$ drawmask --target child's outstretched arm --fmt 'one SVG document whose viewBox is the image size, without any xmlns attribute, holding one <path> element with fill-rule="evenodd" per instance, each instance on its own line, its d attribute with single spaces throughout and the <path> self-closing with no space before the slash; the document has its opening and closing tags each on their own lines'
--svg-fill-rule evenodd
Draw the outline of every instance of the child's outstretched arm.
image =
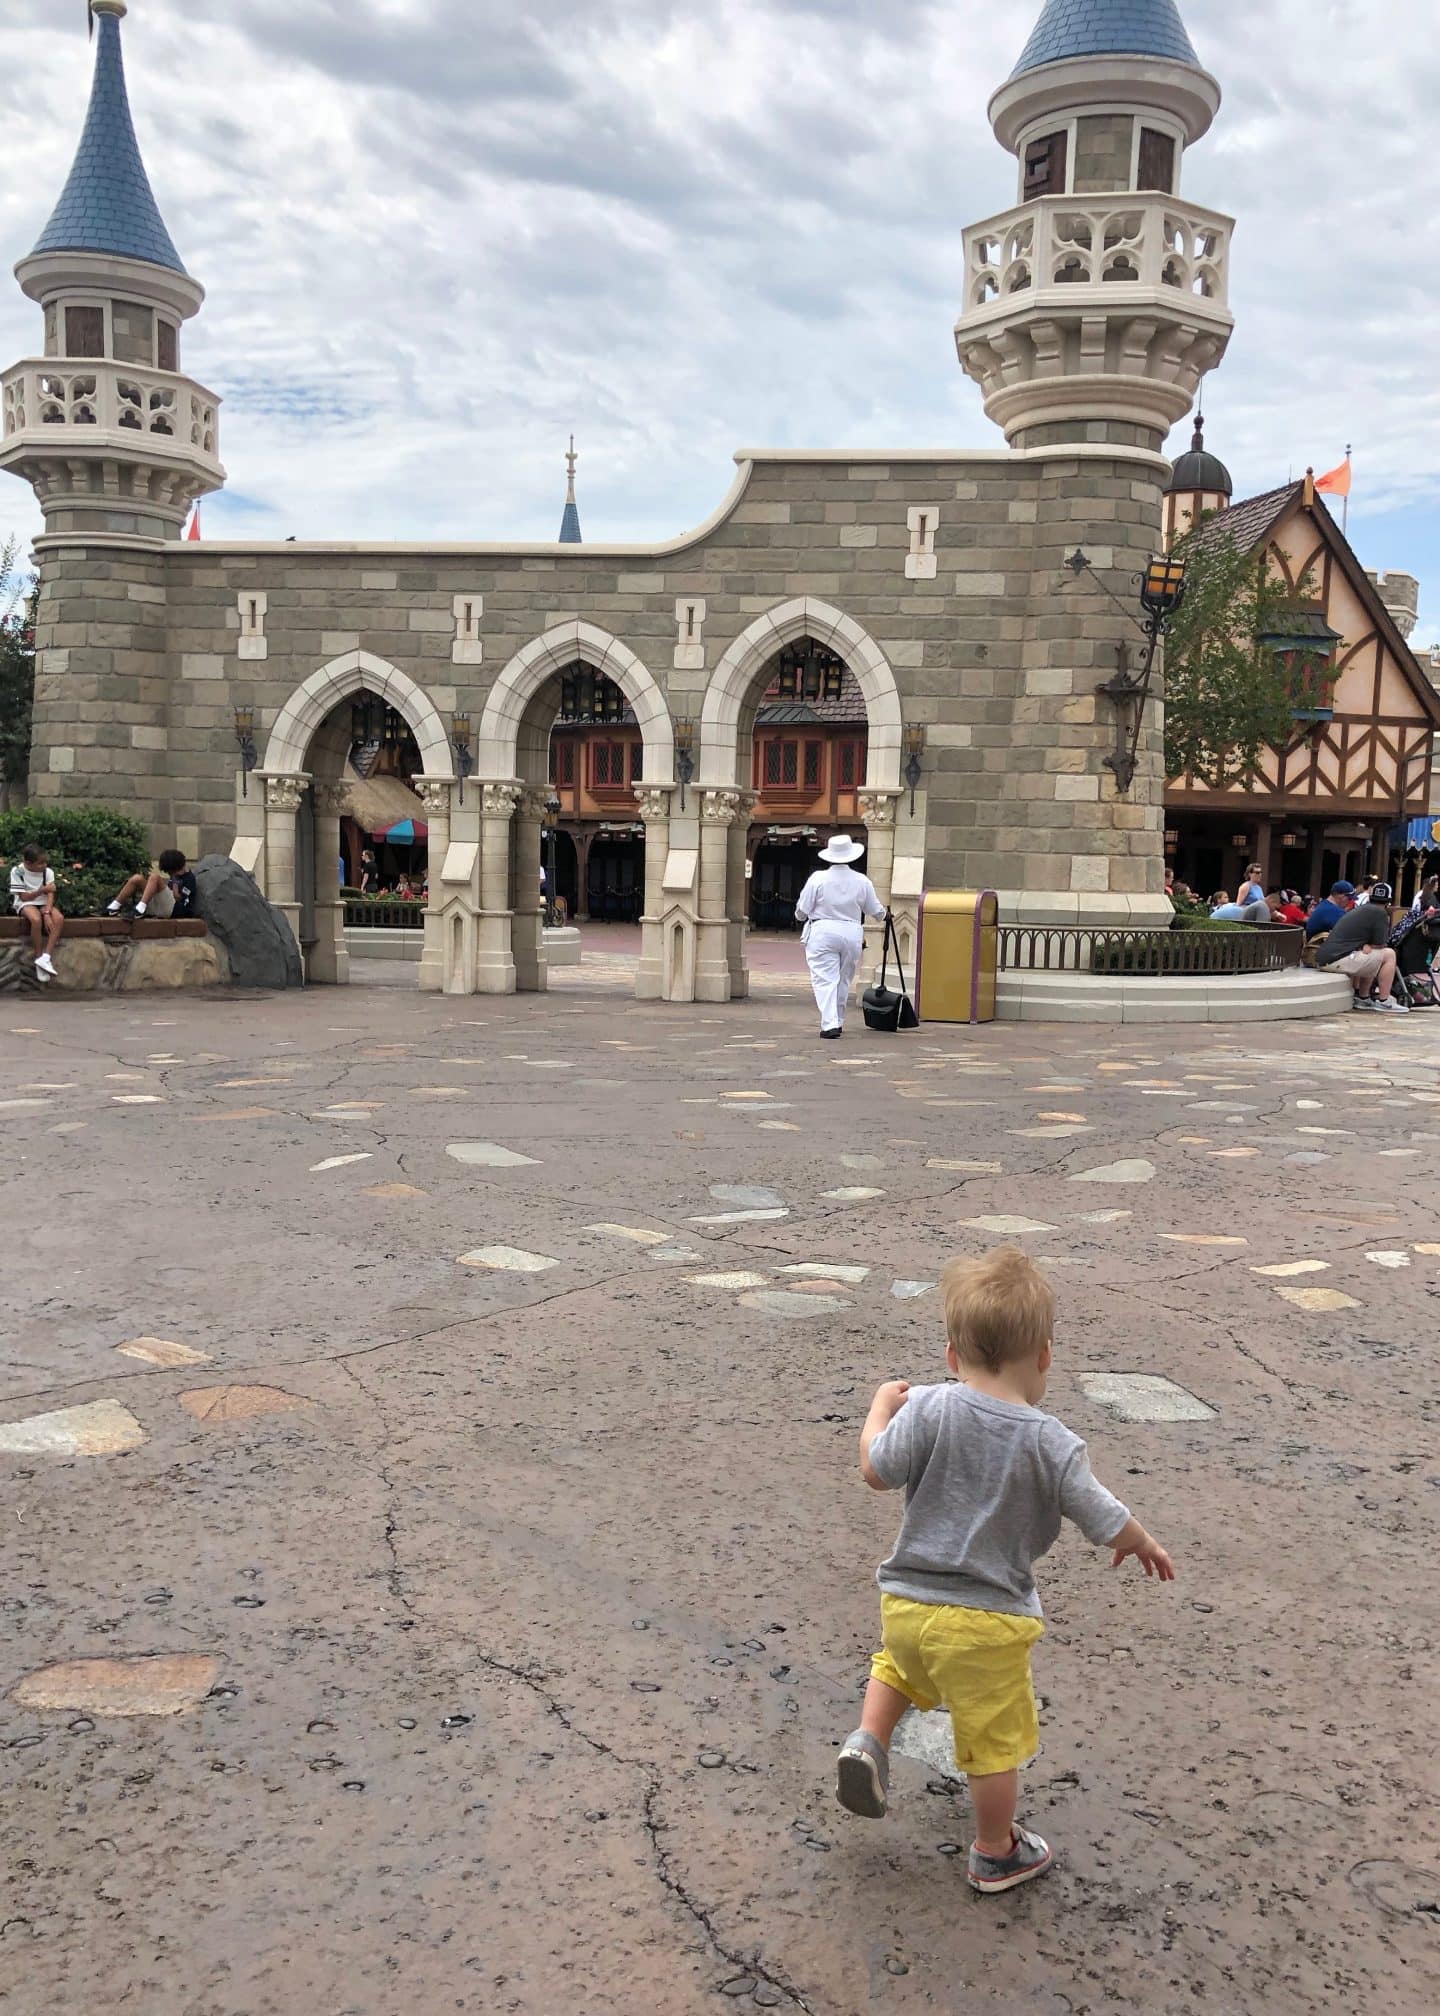
<svg viewBox="0 0 1440 2016">
<path fill-rule="evenodd" d="M 910 1390 L 908 1381 L 896 1380 L 883 1383 L 876 1391 L 861 1432 L 861 1471 L 865 1482 L 874 1490 L 881 1491 L 891 1488 L 872 1467 L 869 1454 L 872 1441 L 885 1429 L 904 1404 Z"/>
<path fill-rule="evenodd" d="M 1156 1576 L 1163 1581 L 1174 1581 L 1175 1569 L 1168 1553 L 1132 1515 L 1111 1543 L 1113 1550 L 1112 1567 L 1118 1567 L 1131 1555 L 1139 1561 L 1148 1577 Z"/>
</svg>

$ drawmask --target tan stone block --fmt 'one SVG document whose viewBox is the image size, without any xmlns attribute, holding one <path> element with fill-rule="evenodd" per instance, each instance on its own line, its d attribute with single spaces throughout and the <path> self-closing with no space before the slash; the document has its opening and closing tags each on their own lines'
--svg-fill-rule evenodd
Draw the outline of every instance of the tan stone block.
<svg viewBox="0 0 1440 2016">
<path fill-rule="evenodd" d="M 1061 774 L 1054 776 L 1054 796 L 1058 803 L 1075 803 L 1081 801 L 1099 801 L 1100 778 L 1092 774 Z"/>
<path fill-rule="evenodd" d="M 1081 855 L 1071 859 L 1070 866 L 1069 889 L 1078 892 L 1101 893 L 1108 892 L 1110 887 L 1110 862 L 1099 855 Z"/>
<path fill-rule="evenodd" d="M 1145 808 L 1123 803 L 1113 803 L 1110 808 L 1112 823 L 1116 830 L 1125 831 L 1139 831 L 1144 829 L 1147 816 Z"/>
<path fill-rule="evenodd" d="M 1003 573 L 987 572 L 958 572 L 955 577 L 954 591 L 957 596 L 968 597 L 1003 597 L 1006 592 L 1006 579 Z"/>
<path fill-rule="evenodd" d="M 1090 752 L 1088 746 L 1072 747 L 1065 746 L 1046 750 L 1045 767 L 1048 772 L 1076 774 L 1088 770 L 1090 762 Z"/>
<path fill-rule="evenodd" d="M 1070 700 L 1056 710 L 1055 720 L 1068 725 L 1090 725 L 1096 720 L 1096 699 L 1094 695 L 1083 695 Z"/>
<path fill-rule="evenodd" d="M 395 590 L 398 584 L 397 575 L 392 571 L 378 570 L 374 571 L 363 571 L 359 579 L 362 589 L 383 590 Z"/>
<path fill-rule="evenodd" d="M 740 504 L 732 515 L 732 523 L 787 525 L 791 522 L 792 508 L 789 503 L 755 503 Z"/>
<path fill-rule="evenodd" d="M 1034 667 L 1025 673 L 1025 689 L 1028 694 L 1046 696 L 1069 696 L 1073 691 L 1075 673 L 1069 669 L 1050 667 Z"/>
</svg>

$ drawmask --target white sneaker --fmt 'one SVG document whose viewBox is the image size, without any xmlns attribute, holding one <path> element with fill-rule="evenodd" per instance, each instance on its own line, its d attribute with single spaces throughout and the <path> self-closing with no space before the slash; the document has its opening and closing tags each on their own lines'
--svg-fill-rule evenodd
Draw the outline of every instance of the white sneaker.
<svg viewBox="0 0 1440 2016">
<path fill-rule="evenodd" d="M 107 914 L 112 916 L 120 914 L 122 906 L 118 899 L 111 902 L 107 908 Z"/>
<path fill-rule="evenodd" d="M 40 955 L 35 962 L 37 973 L 43 974 L 47 978 L 56 977 L 56 969 L 48 952 Z"/>
<path fill-rule="evenodd" d="M 144 918 L 147 913 L 147 906 L 144 901 L 137 901 L 134 906 L 134 911 L 133 913 L 136 918 Z"/>
<path fill-rule="evenodd" d="M 1382 1005 L 1369 996 L 1354 996 L 1353 1006 L 1356 1011 L 1374 1012 Z"/>
<path fill-rule="evenodd" d="M 1408 1014 L 1409 1010 L 1408 1004 L 1401 1002 L 1392 996 L 1378 1001 L 1373 1004 L 1377 1011 L 1385 1013 L 1400 1014 Z"/>
</svg>

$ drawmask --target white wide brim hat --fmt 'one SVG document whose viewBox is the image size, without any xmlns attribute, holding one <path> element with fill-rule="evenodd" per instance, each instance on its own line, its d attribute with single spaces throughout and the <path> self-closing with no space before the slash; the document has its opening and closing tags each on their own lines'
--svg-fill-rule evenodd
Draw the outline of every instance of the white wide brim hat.
<svg viewBox="0 0 1440 2016">
<path fill-rule="evenodd" d="M 864 846 L 846 835 L 840 835 L 833 838 L 819 853 L 820 861 L 833 865 L 847 865 L 861 858 L 866 851 Z"/>
</svg>

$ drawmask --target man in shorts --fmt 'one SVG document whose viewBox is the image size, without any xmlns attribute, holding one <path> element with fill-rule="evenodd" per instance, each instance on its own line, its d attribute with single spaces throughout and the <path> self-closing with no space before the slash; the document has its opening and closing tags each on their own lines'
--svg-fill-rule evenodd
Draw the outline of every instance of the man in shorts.
<svg viewBox="0 0 1440 2016">
<path fill-rule="evenodd" d="M 1353 981 L 1355 1008 L 1372 1012 L 1407 1013 L 1407 1006 L 1391 995 L 1396 971 L 1396 955 L 1389 945 L 1391 889 L 1387 884 L 1375 884 L 1369 899 L 1343 914 L 1328 932 L 1315 955 L 1318 968 L 1343 973 Z"/>
</svg>

